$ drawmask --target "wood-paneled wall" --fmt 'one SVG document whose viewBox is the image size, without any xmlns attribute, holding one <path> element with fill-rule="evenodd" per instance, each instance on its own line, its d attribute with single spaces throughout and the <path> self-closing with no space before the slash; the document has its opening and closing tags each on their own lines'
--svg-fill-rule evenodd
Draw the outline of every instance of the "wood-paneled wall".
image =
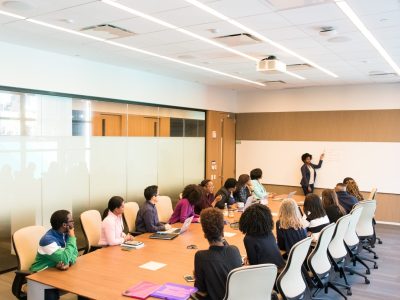
<svg viewBox="0 0 400 300">
<path fill-rule="evenodd" d="M 400 142 L 400 110 L 370 110 L 366 111 L 331 111 L 309 112 L 246 113 L 237 114 L 237 123 L 236 140 L 273 140 L 280 141 L 284 140 L 291 141 L 352 141 L 375 142 Z"/>
</svg>

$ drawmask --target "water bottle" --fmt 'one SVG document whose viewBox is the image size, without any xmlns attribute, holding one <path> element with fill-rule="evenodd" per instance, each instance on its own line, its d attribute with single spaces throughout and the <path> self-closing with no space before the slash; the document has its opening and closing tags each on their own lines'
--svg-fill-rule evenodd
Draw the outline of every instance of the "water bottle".
<svg viewBox="0 0 400 300">
<path fill-rule="evenodd" d="M 224 216 L 228 216 L 228 208 L 227 203 L 225 203 L 223 213 Z"/>
</svg>

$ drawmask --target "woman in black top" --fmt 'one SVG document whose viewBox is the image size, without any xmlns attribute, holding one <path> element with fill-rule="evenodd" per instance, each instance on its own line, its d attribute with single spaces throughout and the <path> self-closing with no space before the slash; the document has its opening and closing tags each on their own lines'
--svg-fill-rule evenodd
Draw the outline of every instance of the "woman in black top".
<svg viewBox="0 0 400 300">
<path fill-rule="evenodd" d="M 312 237 L 314 241 L 318 241 L 320 231 L 326 226 L 330 224 L 330 221 L 322 205 L 322 201 L 318 195 L 309 193 L 305 198 L 303 209 L 304 214 L 302 219 L 303 225 L 307 231 L 307 235 Z"/>
<path fill-rule="evenodd" d="M 208 241 L 210 246 L 208 250 L 200 250 L 195 254 L 194 263 L 194 269 L 195 281 L 194 286 L 198 289 L 197 298 L 215 300 L 224 299 L 227 277 L 230 271 L 234 269 L 242 266 L 242 261 L 240 253 L 236 246 L 226 245 L 223 240 L 224 218 L 221 210 L 214 208 L 206 208 L 201 213 L 201 225 L 205 236 Z"/>
<path fill-rule="evenodd" d="M 312 164 L 312 155 L 308 153 L 304 153 L 301 158 L 304 164 L 301 168 L 301 170 L 302 178 L 300 183 L 302 187 L 304 195 L 306 195 L 309 193 L 313 193 L 314 189 L 314 185 L 316 177 L 316 171 L 314 170 L 321 168 L 324 157 L 324 153 L 320 155 L 320 159 L 318 165 Z"/>
<path fill-rule="evenodd" d="M 293 245 L 307 237 L 307 233 L 302 224 L 300 212 L 297 204 L 294 199 L 286 199 L 282 201 L 282 203 L 279 212 L 279 218 L 276 224 L 277 239 L 280 250 L 285 251 L 284 257 L 287 257 Z"/>
<path fill-rule="evenodd" d="M 239 229 L 245 234 L 244 243 L 247 254 L 247 262 L 251 265 L 268 263 L 272 263 L 277 266 L 278 270 L 284 267 L 285 263 L 281 255 L 274 236 L 272 232 L 274 223 L 270 209 L 266 206 L 261 204 L 253 204 L 244 211 L 239 221 Z"/>
<path fill-rule="evenodd" d="M 346 212 L 342 206 L 339 203 L 337 195 L 335 191 L 331 189 L 324 189 L 322 193 L 322 203 L 326 213 L 331 223 L 335 223 L 338 219 L 346 214 Z"/>
</svg>

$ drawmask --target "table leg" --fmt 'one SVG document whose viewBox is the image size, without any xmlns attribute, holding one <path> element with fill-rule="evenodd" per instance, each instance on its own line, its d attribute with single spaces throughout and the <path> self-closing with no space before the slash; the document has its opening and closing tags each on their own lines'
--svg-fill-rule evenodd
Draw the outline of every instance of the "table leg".
<svg viewBox="0 0 400 300">
<path fill-rule="evenodd" d="M 28 279 L 27 282 L 28 288 L 27 286 L 28 291 L 27 292 L 27 298 L 30 300 L 42 300 L 46 297 L 44 297 L 45 293 L 45 289 L 49 289 L 53 288 L 53 287 L 31 280 Z"/>
</svg>

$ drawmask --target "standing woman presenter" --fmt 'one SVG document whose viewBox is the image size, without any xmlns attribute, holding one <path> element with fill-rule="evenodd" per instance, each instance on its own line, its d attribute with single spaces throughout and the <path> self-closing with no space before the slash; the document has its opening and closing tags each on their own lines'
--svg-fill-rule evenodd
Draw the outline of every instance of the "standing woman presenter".
<svg viewBox="0 0 400 300">
<path fill-rule="evenodd" d="M 312 155 L 308 153 L 304 153 L 301 158 L 304 164 L 301 168 L 301 170 L 302 178 L 300 183 L 302 187 L 305 196 L 309 193 L 313 193 L 314 189 L 314 185 L 316 177 L 316 171 L 314 170 L 321 168 L 324 157 L 324 153 L 320 155 L 320 159 L 318 165 L 316 165 L 311 162 L 312 158 Z"/>
</svg>

